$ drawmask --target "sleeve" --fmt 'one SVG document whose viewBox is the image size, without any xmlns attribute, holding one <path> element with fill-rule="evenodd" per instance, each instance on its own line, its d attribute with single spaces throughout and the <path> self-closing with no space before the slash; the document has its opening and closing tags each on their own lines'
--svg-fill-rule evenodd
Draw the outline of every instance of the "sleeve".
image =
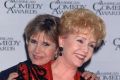
<svg viewBox="0 0 120 80">
<path fill-rule="evenodd" d="M 7 80 L 8 77 L 10 73 L 18 71 L 17 70 L 17 65 L 14 66 L 5 70 L 1 72 L 0 73 L 0 80 Z"/>
</svg>

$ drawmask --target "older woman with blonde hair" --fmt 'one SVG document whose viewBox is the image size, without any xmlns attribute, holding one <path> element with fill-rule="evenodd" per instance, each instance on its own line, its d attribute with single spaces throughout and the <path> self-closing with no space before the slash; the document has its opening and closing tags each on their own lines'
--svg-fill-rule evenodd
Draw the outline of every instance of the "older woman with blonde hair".
<svg viewBox="0 0 120 80">
<path fill-rule="evenodd" d="M 59 44 L 60 48 L 59 49 L 59 54 L 62 55 L 58 57 L 55 61 L 51 62 L 51 68 L 50 73 L 47 74 L 52 76 L 50 77 L 54 80 L 82 80 L 80 79 L 81 73 L 77 69 L 83 65 L 86 62 L 91 59 L 92 55 L 93 55 L 94 51 L 95 48 L 100 46 L 101 42 L 104 40 L 106 33 L 104 21 L 94 13 L 90 10 L 81 8 L 79 9 L 77 9 L 70 11 L 64 13 L 61 18 L 59 30 Z M 93 80 L 98 80 L 98 78 L 97 78 Z"/>
</svg>

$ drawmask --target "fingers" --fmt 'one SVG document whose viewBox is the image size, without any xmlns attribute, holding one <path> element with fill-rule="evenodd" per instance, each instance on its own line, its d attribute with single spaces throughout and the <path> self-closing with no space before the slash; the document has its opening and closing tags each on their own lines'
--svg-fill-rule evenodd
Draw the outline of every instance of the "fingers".
<svg viewBox="0 0 120 80">
<path fill-rule="evenodd" d="M 100 80 L 99 76 L 98 78 L 97 75 L 95 73 L 87 71 L 86 71 L 82 73 L 82 77 L 86 80 Z"/>
<path fill-rule="evenodd" d="M 91 72 L 91 75 L 88 80 L 100 80 L 100 79 L 99 76 L 98 78 L 96 74 Z"/>
<path fill-rule="evenodd" d="M 10 73 L 8 79 L 6 80 L 17 80 L 14 78 L 18 77 L 18 73 L 14 72 L 12 73 Z"/>
<path fill-rule="evenodd" d="M 92 73 L 88 71 L 86 71 L 82 73 L 82 77 L 86 80 L 88 80 L 90 77 L 91 79 Z"/>
</svg>

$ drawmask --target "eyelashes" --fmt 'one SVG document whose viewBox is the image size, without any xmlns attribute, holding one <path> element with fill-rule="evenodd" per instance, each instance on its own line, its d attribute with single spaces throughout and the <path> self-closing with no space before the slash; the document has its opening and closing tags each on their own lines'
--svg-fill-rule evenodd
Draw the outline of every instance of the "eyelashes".
<svg viewBox="0 0 120 80">
<path fill-rule="evenodd" d="M 80 39 L 78 40 L 77 41 L 81 44 L 85 43 L 84 42 L 84 41 Z"/>
<path fill-rule="evenodd" d="M 94 43 L 90 43 L 87 45 L 94 49 L 96 46 Z M 80 40 L 76 40 L 81 44 L 84 44 L 85 42 L 86 41 L 79 39 Z"/>
<path fill-rule="evenodd" d="M 91 44 L 90 47 L 94 49 L 95 47 L 95 45 Z"/>
<path fill-rule="evenodd" d="M 30 43 L 35 43 L 33 44 L 37 43 L 37 41 L 33 39 L 30 39 Z"/>
<path fill-rule="evenodd" d="M 43 41 L 43 43 L 42 41 L 40 45 L 46 46 L 50 46 L 50 43 L 48 42 Z M 30 43 L 34 44 L 38 44 L 38 42 L 36 40 L 32 39 L 31 38 Z"/>
<path fill-rule="evenodd" d="M 46 46 L 50 46 L 51 45 L 47 42 L 43 42 L 42 45 Z"/>
</svg>

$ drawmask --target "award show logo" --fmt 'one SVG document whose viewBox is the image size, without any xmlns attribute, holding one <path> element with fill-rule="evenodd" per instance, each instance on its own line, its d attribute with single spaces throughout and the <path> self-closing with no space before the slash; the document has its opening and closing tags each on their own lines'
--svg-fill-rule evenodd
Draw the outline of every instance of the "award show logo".
<svg viewBox="0 0 120 80">
<path fill-rule="evenodd" d="M 113 45 L 115 46 L 115 50 L 117 51 L 120 50 L 120 38 L 115 38 L 113 41 Z"/>
<path fill-rule="evenodd" d="M 93 10 L 95 10 L 97 14 L 102 15 L 120 15 L 120 2 L 104 2 L 101 0 L 99 2 L 95 2 L 93 5 Z"/>
<path fill-rule="evenodd" d="M 9 37 L 0 37 L 0 51 L 15 51 L 16 50 L 16 46 L 17 47 L 20 45 L 21 41 L 17 40 L 13 39 L 15 38 Z"/>
<path fill-rule="evenodd" d="M 52 14 L 62 14 L 64 11 L 74 9 L 81 8 L 85 8 L 87 6 L 83 4 L 82 4 L 78 1 L 62 1 L 56 0 L 58 1 L 54 1 L 50 2 L 50 9 L 52 10 Z"/>
<path fill-rule="evenodd" d="M 41 3 L 36 1 L 38 0 L 8 0 L 4 2 L 4 6 L 7 10 L 7 13 L 18 14 L 37 14 L 40 9 L 42 8 L 43 4 L 39 4 Z"/>
<path fill-rule="evenodd" d="M 103 72 L 97 71 L 96 73 L 100 78 L 100 80 L 120 80 L 120 73 L 118 72 Z"/>
</svg>

